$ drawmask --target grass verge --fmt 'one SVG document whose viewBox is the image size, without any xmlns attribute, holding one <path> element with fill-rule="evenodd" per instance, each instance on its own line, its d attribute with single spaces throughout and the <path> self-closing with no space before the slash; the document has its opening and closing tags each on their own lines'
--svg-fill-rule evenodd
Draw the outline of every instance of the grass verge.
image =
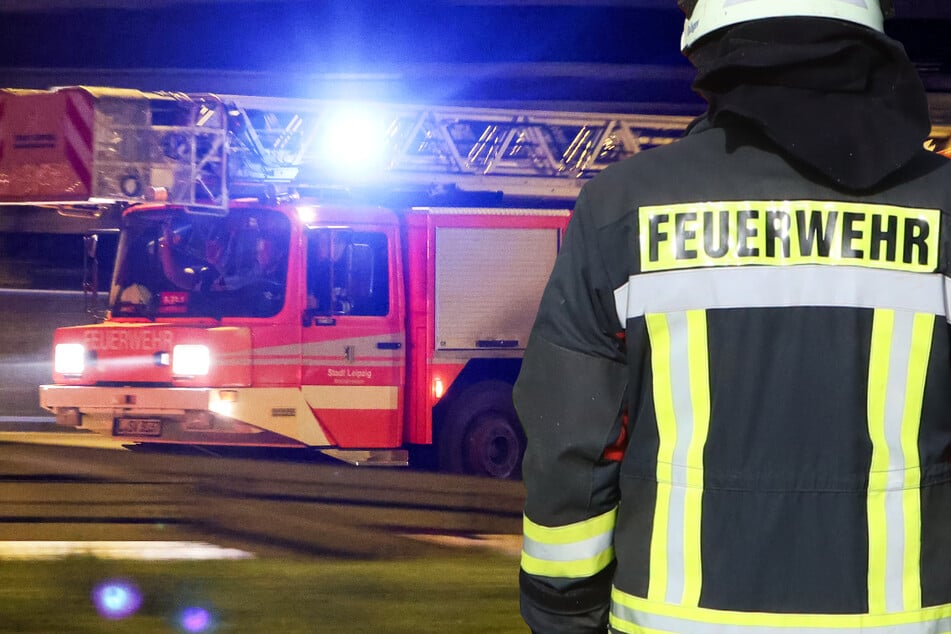
<svg viewBox="0 0 951 634">
<path fill-rule="evenodd" d="M 449 558 L 386 561 L 296 560 L 266 559 L 235 561 L 171 562 L 118 561 L 78 558 L 50 561 L 0 561 L 0 633 L 149 633 L 153 632 L 340 633 L 382 632 L 387 634 L 456 633 L 490 634 L 527 632 L 518 615 L 517 582 L 518 563 L 511 558 L 487 552 L 465 553 Z M 120 580 L 134 585 L 142 599 L 137 611 L 123 618 L 108 618 L 100 613 L 93 598 L 104 582 Z M 105 597 L 119 605 L 123 597 L 107 587 Z"/>
</svg>

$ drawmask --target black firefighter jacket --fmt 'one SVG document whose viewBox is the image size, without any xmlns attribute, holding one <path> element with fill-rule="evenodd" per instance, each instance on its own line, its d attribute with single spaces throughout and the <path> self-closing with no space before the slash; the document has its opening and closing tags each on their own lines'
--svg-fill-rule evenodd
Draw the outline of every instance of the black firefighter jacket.
<svg viewBox="0 0 951 634">
<path fill-rule="evenodd" d="M 839 633 L 936 634 L 951 632 L 951 249 L 951 161 L 922 149 L 899 171 L 865 194 L 846 193 L 800 171 L 751 127 L 699 127 L 677 143 L 645 152 L 608 169 L 583 187 L 539 311 L 515 392 L 515 402 L 529 441 L 523 469 L 526 494 L 521 581 L 522 615 L 536 633 L 600 631 L 625 632 L 703 634 Z"/>
</svg>

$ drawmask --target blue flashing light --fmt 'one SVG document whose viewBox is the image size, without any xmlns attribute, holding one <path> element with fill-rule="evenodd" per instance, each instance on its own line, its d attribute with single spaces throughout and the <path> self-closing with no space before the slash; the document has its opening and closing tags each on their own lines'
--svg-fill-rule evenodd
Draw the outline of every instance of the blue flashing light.
<svg viewBox="0 0 951 634">
<path fill-rule="evenodd" d="M 102 617 L 113 620 L 123 619 L 135 613 L 142 604 L 142 596 L 135 584 L 122 580 L 109 580 L 101 583 L 94 588 L 92 594 L 92 600 L 97 610 Z"/>
<path fill-rule="evenodd" d="M 350 170 L 377 167 L 383 160 L 387 144 L 385 137 L 386 131 L 383 114 L 358 105 L 354 105 L 330 114 L 325 124 L 323 136 L 321 140 L 323 158 L 337 169 Z"/>
</svg>

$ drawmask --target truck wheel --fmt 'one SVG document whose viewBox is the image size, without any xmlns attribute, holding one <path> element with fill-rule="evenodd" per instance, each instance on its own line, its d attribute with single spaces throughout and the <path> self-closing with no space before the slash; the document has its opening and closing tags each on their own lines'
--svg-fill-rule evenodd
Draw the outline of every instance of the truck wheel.
<svg viewBox="0 0 951 634">
<path fill-rule="evenodd" d="M 470 387 L 452 405 L 447 413 L 439 441 L 440 467 L 446 471 L 499 478 L 516 478 L 520 476 L 522 456 L 525 448 L 525 440 L 512 401 L 512 388 L 510 384 L 500 381 L 486 381 Z"/>
</svg>

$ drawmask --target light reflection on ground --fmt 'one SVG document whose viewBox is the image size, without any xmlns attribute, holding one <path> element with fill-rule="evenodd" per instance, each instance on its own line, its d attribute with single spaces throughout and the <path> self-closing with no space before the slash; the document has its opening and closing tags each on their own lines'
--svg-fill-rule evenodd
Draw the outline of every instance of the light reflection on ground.
<svg viewBox="0 0 951 634">
<path fill-rule="evenodd" d="M 239 549 L 227 548 L 203 542 L 173 541 L 0 541 L 0 560 L 45 560 L 79 556 L 85 556 L 103 559 L 128 560 L 192 560 L 245 559 L 254 558 L 253 554 Z"/>
<path fill-rule="evenodd" d="M 83 430 L 83 431 L 52 432 L 42 431 L 31 432 L 15 431 L 0 431 L 0 442 L 23 442 L 35 444 L 90 447 L 112 449 L 124 449 L 124 445 L 129 444 L 127 440 L 114 439 L 106 436 Z"/>
<path fill-rule="evenodd" d="M 522 539 L 520 535 L 511 535 L 503 534 L 493 535 L 489 534 L 469 535 L 429 534 L 408 534 L 407 537 L 431 543 L 462 548 L 483 548 L 511 556 L 518 557 L 521 552 Z"/>
</svg>

